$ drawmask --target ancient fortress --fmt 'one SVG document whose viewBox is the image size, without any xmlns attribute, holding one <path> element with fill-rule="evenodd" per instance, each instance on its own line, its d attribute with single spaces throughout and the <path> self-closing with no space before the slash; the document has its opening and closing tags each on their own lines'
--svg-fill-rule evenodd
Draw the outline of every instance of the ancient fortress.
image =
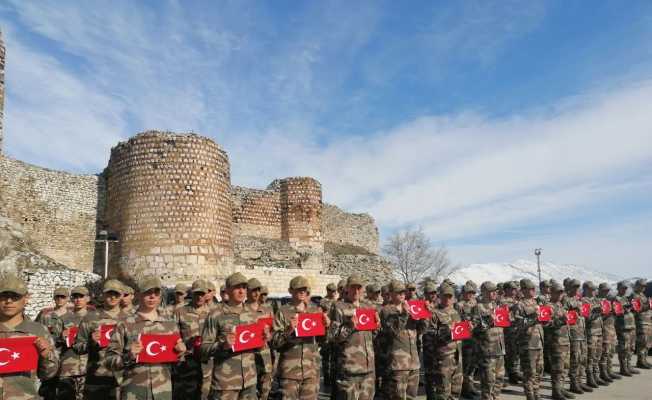
<svg viewBox="0 0 652 400">
<path fill-rule="evenodd" d="M 319 182 L 310 177 L 293 177 L 274 180 L 266 189 L 253 189 L 231 185 L 229 155 L 211 139 L 199 135 L 152 131 L 142 133 L 112 148 L 108 166 L 99 175 L 79 175 L 37 167 L 8 157 L 2 153 L 2 113 L 4 106 L 4 76 L 5 48 L 0 39 L 0 215 L 21 226 L 35 250 L 62 265 L 78 271 L 103 274 L 105 261 L 104 244 L 96 241 L 99 232 L 106 229 L 119 240 L 109 246 L 109 275 L 138 277 L 144 274 L 157 274 L 168 284 L 203 277 L 219 282 L 236 269 L 269 284 L 272 293 L 284 294 L 290 277 L 300 273 L 313 278 L 316 293 L 321 293 L 326 284 L 354 271 L 362 272 L 369 280 L 389 278 L 389 264 L 378 253 L 378 231 L 373 219 L 368 214 L 351 214 L 322 202 L 322 188 Z"/>
</svg>

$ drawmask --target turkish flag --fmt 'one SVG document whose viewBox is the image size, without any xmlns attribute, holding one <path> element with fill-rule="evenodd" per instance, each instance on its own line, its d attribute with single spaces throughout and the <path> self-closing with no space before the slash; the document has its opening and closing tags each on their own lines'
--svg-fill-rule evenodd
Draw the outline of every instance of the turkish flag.
<svg viewBox="0 0 652 400">
<path fill-rule="evenodd" d="M 232 352 L 238 352 L 264 347 L 264 342 L 263 325 L 259 322 L 251 324 L 244 324 L 236 326 L 234 334 L 235 336 L 235 342 L 232 346 Z"/>
<path fill-rule="evenodd" d="M 641 301 L 640 298 L 635 298 L 631 300 L 632 309 L 637 313 L 641 311 L 642 307 Z"/>
<path fill-rule="evenodd" d="M 78 331 L 78 326 L 72 326 L 68 328 L 68 334 L 65 339 L 66 339 L 66 347 L 71 348 L 74 343 L 75 342 Z"/>
<path fill-rule="evenodd" d="M 112 333 L 115 327 L 115 324 L 107 324 L 103 325 L 99 325 L 101 326 L 99 328 L 100 338 L 98 343 L 101 348 L 103 348 L 107 347 L 110 342 L 111 336 Z"/>
<path fill-rule="evenodd" d="M 298 316 L 298 321 L 295 333 L 297 337 L 304 337 L 325 336 L 325 327 L 323 318 L 323 314 L 319 313 L 300 313 Z"/>
<path fill-rule="evenodd" d="M 180 336 L 177 332 L 173 334 L 141 334 L 139 340 L 143 347 L 143 350 L 138 354 L 136 362 L 141 363 L 148 363 L 155 364 L 176 362 L 178 359 L 178 354 L 173 350 Z"/>
<path fill-rule="evenodd" d="M 605 299 L 601 301 L 602 315 L 604 316 L 608 316 L 611 312 L 612 308 L 611 303 L 610 301 Z"/>
<path fill-rule="evenodd" d="M 5 338 L 0 339 L 0 375 L 19 372 L 33 371 L 37 369 L 39 356 L 37 348 L 34 344 L 36 337 L 32 336 L 23 336 L 19 337 Z"/>
<path fill-rule="evenodd" d="M 376 310 L 372 308 L 365 308 L 367 309 L 357 308 L 354 313 L 354 321 L 355 329 L 362 331 L 368 331 L 375 330 L 380 326 L 376 317 Z"/>
<path fill-rule="evenodd" d="M 538 307 L 537 314 L 537 318 L 539 322 L 547 322 L 551 321 L 552 315 L 552 306 L 541 305 Z"/>
<path fill-rule="evenodd" d="M 409 300 L 407 301 L 409 308 L 409 312 L 412 319 L 417 320 L 429 319 L 432 315 L 428 309 L 425 300 Z"/>
<path fill-rule="evenodd" d="M 258 319 L 258 323 L 261 324 L 262 328 L 268 327 L 270 331 L 270 333 L 273 329 L 273 317 L 263 317 Z"/>
<path fill-rule="evenodd" d="M 583 303 L 581 307 L 581 313 L 583 317 L 587 318 L 590 316 L 591 310 L 591 304 L 589 303 Z"/>
<path fill-rule="evenodd" d="M 457 341 L 461 340 L 470 339 L 472 335 L 471 332 L 471 326 L 469 321 L 462 321 L 454 322 L 451 332 L 452 340 Z"/>
<path fill-rule="evenodd" d="M 619 316 L 624 314 L 624 312 L 622 304 L 618 301 L 614 301 L 613 304 L 613 309 L 615 314 Z"/>
<path fill-rule="evenodd" d="M 575 310 L 569 310 L 567 313 L 567 325 L 576 325 L 579 316 Z"/>
<path fill-rule="evenodd" d="M 510 327 L 511 325 L 508 306 L 501 306 L 494 309 L 494 314 L 493 318 L 495 327 Z"/>
</svg>

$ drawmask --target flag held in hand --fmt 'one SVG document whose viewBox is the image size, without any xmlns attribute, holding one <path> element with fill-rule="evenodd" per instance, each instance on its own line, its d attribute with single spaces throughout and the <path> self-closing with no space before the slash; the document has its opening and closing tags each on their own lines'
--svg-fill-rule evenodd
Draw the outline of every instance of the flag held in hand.
<svg viewBox="0 0 652 400">
<path fill-rule="evenodd" d="M 432 315 L 428 309 L 424 300 L 407 300 L 410 315 L 413 320 L 422 320 L 430 318 Z"/>
<path fill-rule="evenodd" d="M 273 328 L 273 317 L 263 317 L 258 319 L 258 323 L 260 324 L 264 332 L 264 328 L 267 327 L 271 332 Z"/>
<path fill-rule="evenodd" d="M 172 334 L 141 334 L 139 340 L 143 347 L 143 350 L 137 355 L 137 363 L 146 363 L 155 364 L 176 362 L 178 359 L 178 354 L 173 350 L 181 336 L 178 333 Z"/>
<path fill-rule="evenodd" d="M 579 317 L 577 312 L 574 310 L 568 310 L 567 315 L 567 325 L 573 326 L 571 325 L 576 325 L 578 318 Z"/>
<path fill-rule="evenodd" d="M 0 375 L 22 372 L 33 371 L 37 369 L 39 356 L 38 351 L 34 343 L 37 338 L 33 336 L 24 336 L 20 337 L 4 338 L 0 339 Z"/>
<path fill-rule="evenodd" d="M 232 347 L 232 352 L 240 352 L 248 350 L 260 348 L 264 346 L 264 334 L 263 336 L 264 326 L 259 322 L 251 324 L 243 324 L 235 326 L 235 341 Z"/>
<path fill-rule="evenodd" d="M 615 314 L 620 316 L 624 314 L 623 305 L 618 301 L 614 301 L 613 304 L 613 309 Z"/>
<path fill-rule="evenodd" d="M 506 306 L 500 306 L 494 309 L 494 314 L 493 318 L 495 327 L 511 327 L 511 322 L 509 314 L 509 308 Z"/>
<path fill-rule="evenodd" d="M 359 308 L 355 310 L 354 317 L 354 325 L 356 330 L 363 331 L 367 331 L 376 330 L 379 326 L 378 321 L 376 317 L 376 310 L 372 308 L 363 309 Z"/>
<path fill-rule="evenodd" d="M 99 330 L 100 336 L 99 341 L 98 343 L 101 348 L 103 348 L 107 347 L 110 342 L 111 336 L 115 327 L 115 324 L 106 324 L 104 325 L 100 325 Z"/>
<path fill-rule="evenodd" d="M 605 299 L 601 301 L 601 305 L 602 313 L 603 316 L 607 316 L 610 314 L 612 310 L 612 306 L 610 301 Z"/>
<path fill-rule="evenodd" d="M 636 312 L 640 312 L 642 308 L 641 299 L 639 298 L 635 298 L 631 300 L 632 309 Z"/>
<path fill-rule="evenodd" d="M 472 335 L 471 332 L 471 327 L 470 322 L 465 320 L 466 321 L 462 321 L 454 322 L 451 331 L 452 340 L 456 341 L 470 339 Z"/>
<path fill-rule="evenodd" d="M 552 307 L 550 306 L 545 305 L 541 305 L 538 307 L 537 314 L 537 318 L 539 322 L 550 322 L 552 318 Z"/>
<path fill-rule="evenodd" d="M 78 331 L 78 326 L 72 326 L 68 328 L 68 333 L 65 339 L 66 343 L 66 346 L 70 349 L 75 342 Z"/>
<path fill-rule="evenodd" d="M 295 330 L 296 337 L 304 337 L 325 336 L 325 327 L 324 323 L 323 314 L 319 313 L 299 313 L 297 319 L 297 326 Z"/>
<path fill-rule="evenodd" d="M 587 318 L 590 316 L 591 310 L 591 304 L 589 303 L 583 303 L 581 307 L 581 313 L 583 317 Z"/>
</svg>

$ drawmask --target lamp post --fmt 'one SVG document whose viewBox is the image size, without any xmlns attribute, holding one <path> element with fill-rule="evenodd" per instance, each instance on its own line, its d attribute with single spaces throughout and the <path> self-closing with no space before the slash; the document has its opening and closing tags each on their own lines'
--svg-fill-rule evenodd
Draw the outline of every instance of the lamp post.
<svg viewBox="0 0 652 400">
<path fill-rule="evenodd" d="M 541 284 L 541 271 L 540 258 L 542 249 L 540 248 L 538 248 L 534 250 L 534 254 L 536 255 L 537 259 L 537 268 L 539 284 Z"/>
<path fill-rule="evenodd" d="M 118 242 L 117 238 L 111 236 L 107 230 L 102 230 L 98 232 L 97 237 L 95 241 L 97 243 L 104 243 L 105 247 L 104 268 L 104 278 L 106 279 L 108 276 L 109 252 L 109 243 L 114 242 Z"/>
</svg>

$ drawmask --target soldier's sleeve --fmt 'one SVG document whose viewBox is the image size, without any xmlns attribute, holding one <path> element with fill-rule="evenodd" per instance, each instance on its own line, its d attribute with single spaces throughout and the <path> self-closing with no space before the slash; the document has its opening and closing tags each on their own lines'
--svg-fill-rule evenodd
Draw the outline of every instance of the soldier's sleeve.
<svg viewBox="0 0 652 400">
<path fill-rule="evenodd" d="M 221 331 L 218 320 L 219 314 L 214 311 L 209 315 L 204 324 L 201 335 L 201 341 L 200 352 L 202 359 L 207 359 L 211 357 L 219 356 L 220 353 L 229 353 L 231 350 L 225 347 L 227 342 L 224 333 Z"/>
<path fill-rule="evenodd" d="M 59 350 L 65 348 L 65 340 L 62 336 L 64 328 L 64 321 L 60 318 L 53 318 L 51 323 L 52 327 L 52 332 L 51 332 L 55 345 Z"/>
<path fill-rule="evenodd" d="M 79 327 L 75 342 L 72 347 L 74 351 L 78 354 L 87 354 L 90 346 L 93 344 L 91 335 L 92 333 L 92 328 L 91 324 L 85 317 L 80 324 Z"/>
<path fill-rule="evenodd" d="M 409 319 L 408 313 L 403 310 L 399 312 L 392 313 L 385 310 L 384 309 L 381 315 L 381 322 L 384 332 L 395 337 L 398 337 L 400 333 L 406 326 Z"/>
<path fill-rule="evenodd" d="M 34 320 L 36 322 L 45 326 L 45 324 L 43 320 L 44 318 L 45 313 L 44 310 L 39 311 L 39 312 Z"/>
<path fill-rule="evenodd" d="M 113 371 L 119 371 L 136 363 L 136 361 L 129 348 L 131 341 L 126 325 L 123 322 L 119 322 L 116 326 L 111 336 L 111 339 L 106 351 L 105 363 L 105 367 Z"/>
<path fill-rule="evenodd" d="M 277 350 L 281 350 L 292 345 L 292 337 L 295 333 L 288 332 L 290 325 L 290 321 L 287 321 L 281 309 L 276 312 L 274 319 L 273 326 L 272 347 Z"/>
<path fill-rule="evenodd" d="M 328 333 L 328 340 L 337 343 L 345 342 L 355 330 L 354 326 L 351 322 L 351 318 L 344 315 L 343 311 L 340 307 L 334 306 L 331 310 L 330 316 L 331 322 Z"/>
<path fill-rule="evenodd" d="M 39 336 L 49 342 L 51 349 L 47 356 L 43 358 L 39 353 L 38 367 L 37 371 L 37 375 L 40 380 L 45 380 L 50 379 L 57 375 L 59 368 L 59 356 L 52 337 L 47 331 L 48 330 L 44 328 L 42 333 Z"/>
</svg>

